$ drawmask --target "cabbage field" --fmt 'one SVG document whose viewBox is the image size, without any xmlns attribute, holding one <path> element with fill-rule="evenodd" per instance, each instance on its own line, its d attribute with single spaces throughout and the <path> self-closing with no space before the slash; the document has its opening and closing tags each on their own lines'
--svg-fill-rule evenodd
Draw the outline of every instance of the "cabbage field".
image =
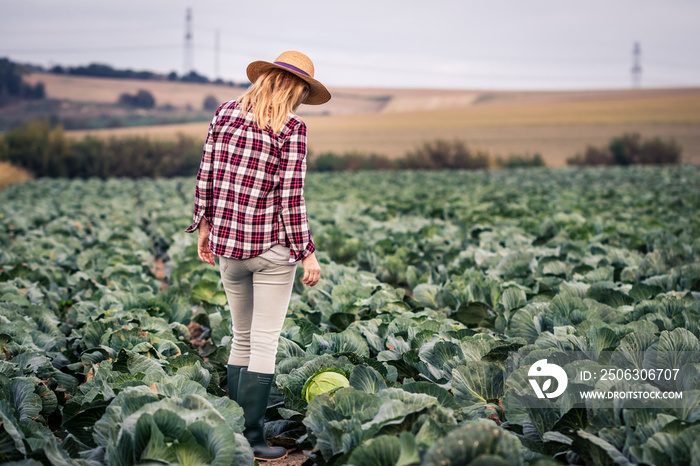
<svg viewBox="0 0 700 466">
<path fill-rule="evenodd" d="M 305 450 L 308 465 L 408 465 L 700 464 L 700 172 L 699 166 L 459 172 L 368 172 L 307 175 L 306 197 L 323 276 L 313 289 L 297 282 L 278 350 L 276 375 L 266 430 L 275 443 Z M 243 435 L 243 409 L 226 397 L 225 370 L 230 344 L 230 320 L 217 269 L 196 258 L 196 236 L 183 233 L 193 217 L 194 178 L 163 180 L 37 180 L 6 188 L 0 199 L 0 462 L 32 465 L 253 464 L 252 452 Z M 532 408 L 517 400 L 523 381 L 507 362 L 514 356 L 528 365 L 548 356 L 569 372 L 582 362 L 566 359 L 572 351 L 586 354 L 586 367 L 604 367 L 608 357 L 650 370 L 647 359 L 634 356 L 653 349 L 674 357 L 682 376 L 669 382 L 684 395 L 682 404 L 633 407 L 622 400 L 609 407 L 575 404 L 562 397 L 547 408 Z M 316 372 L 331 368 L 345 375 L 350 386 L 306 399 L 303 386 Z"/>
</svg>

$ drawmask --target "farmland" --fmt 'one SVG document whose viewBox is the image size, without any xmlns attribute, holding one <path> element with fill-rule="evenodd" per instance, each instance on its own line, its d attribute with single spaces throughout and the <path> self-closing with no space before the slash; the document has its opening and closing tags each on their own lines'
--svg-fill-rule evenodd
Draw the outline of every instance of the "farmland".
<svg viewBox="0 0 700 466">
<path fill-rule="evenodd" d="M 279 444 L 302 447 L 316 464 L 394 465 L 483 464 L 695 464 L 700 446 L 700 210 L 700 169 L 692 166 L 500 171 L 310 173 L 305 189 L 311 225 L 322 268 L 322 280 L 315 288 L 304 288 L 298 278 L 278 349 L 275 388 L 268 412 L 268 433 Z M 196 258 L 196 238 L 182 233 L 191 220 L 194 179 L 164 180 L 36 180 L 4 189 L 0 200 L 0 462 L 30 458 L 47 464 L 120 465 L 160 462 L 187 464 L 252 464 L 252 453 L 242 435 L 242 410 L 225 396 L 225 369 L 230 343 L 230 319 L 217 270 Z M 546 357 L 570 371 L 583 365 L 599 370 L 615 362 L 626 370 L 659 369 L 662 359 L 638 358 L 640 352 L 663 355 L 683 374 L 678 380 L 637 382 L 636 389 L 683 391 L 683 404 L 650 404 L 642 409 L 623 399 L 608 408 L 563 397 L 542 409 L 522 403 L 522 369 Z M 305 401 L 301 391 L 307 378 L 331 366 L 345 373 L 351 386 Z M 519 369 L 508 367 L 512 356 L 524 363 Z M 585 353 L 585 360 L 571 360 L 571 353 Z"/>
<path fill-rule="evenodd" d="M 353 151 L 382 154 L 391 157 L 401 157 L 424 142 L 439 139 L 461 139 L 471 146 L 485 149 L 498 156 L 540 152 L 548 166 L 561 167 L 566 165 L 566 159 L 584 150 L 587 145 L 604 145 L 613 137 L 629 132 L 640 132 L 644 138 L 673 138 L 682 146 L 684 162 L 700 164 L 700 88 L 568 91 L 549 92 L 539 91 L 442 90 L 420 89 L 367 89 L 331 88 L 334 97 L 328 104 L 318 107 L 303 105 L 300 111 L 309 127 L 310 147 L 314 153 L 333 152 L 340 154 Z M 172 105 L 174 112 L 183 112 L 186 108 L 201 109 L 203 99 L 210 94 L 222 101 L 238 97 L 243 88 L 198 84 L 74 77 L 38 73 L 28 76 L 29 83 L 45 82 L 48 97 L 78 105 L 115 103 L 121 93 L 145 89 L 153 94 L 158 105 Z M 89 133 L 102 136 L 145 135 L 162 139 L 172 139 L 179 133 L 204 139 L 208 120 L 199 112 L 200 123 L 193 123 L 76 131 L 71 133 L 77 138 Z"/>
</svg>

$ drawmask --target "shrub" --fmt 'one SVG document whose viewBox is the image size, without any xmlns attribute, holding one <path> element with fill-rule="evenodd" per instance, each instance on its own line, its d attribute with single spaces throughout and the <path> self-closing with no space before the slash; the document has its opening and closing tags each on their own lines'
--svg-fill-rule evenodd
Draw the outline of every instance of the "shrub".
<svg viewBox="0 0 700 466">
<path fill-rule="evenodd" d="M 409 152 L 399 164 L 402 168 L 421 169 L 472 169 L 487 168 L 490 164 L 490 158 L 489 154 L 483 151 L 473 151 L 467 147 L 465 143 L 459 140 L 449 141 L 439 139 L 434 141 L 426 142 L 413 152 Z"/>
<path fill-rule="evenodd" d="M 680 159 L 682 151 L 681 147 L 675 140 L 665 141 L 657 137 L 644 142 L 641 148 L 639 163 L 644 164 L 675 164 L 680 163 Z"/>
<path fill-rule="evenodd" d="M 509 155 L 507 159 L 503 159 L 499 158 L 497 161 L 498 166 L 505 168 L 517 168 L 538 167 L 542 167 L 546 165 L 540 153 L 531 154 L 527 153 L 522 155 L 514 154 Z"/>
<path fill-rule="evenodd" d="M 594 146 L 588 145 L 583 154 L 578 154 L 574 157 L 567 159 L 567 164 L 574 166 L 597 165 L 614 165 L 614 157 L 608 148 L 599 148 Z"/>
<path fill-rule="evenodd" d="M 220 104 L 219 100 L 214 96 L 212 95 L 208 95 L 204 100 L 203 105 L 203 109 L 206 111 L 216 111 L 218 108 Z"/>
<path fill-rule="evenodd" d="M 313 171 L 328 172 L 343 170 L 343 162 L 340 156 L 331 152 L 326 152 L 314 157 L 308 157 L 308 168 Z"/>
<path fill-rule="evenodd" d="M 396 164 L 386 157 L 375 154 L 367 155 L 356 152 L 350 152 L 343 155 L 338 155 L 331 152 L 326 152 L 316 156 L 311 155 L 308 162 L 309 170 L 322 172 L 345 171 L 370 170 L 375 169 L 392 169 L 396 168 Z"/>
<path fill-rule="evenodd" d="M 9 162 L 15 166 L 25 168 L 37 176 L 53 176 L 58 177 L 69 176 L 66 162 L 70 155 L 70 143 L 66 138 L 61 126 L 52 127 L 48 120 L 34 120 L 25 125 L 11 129 L 4 134 L 4 142 L 0 147 L 0 159 Z"/>
<path fill-rule="evenodd" d="M 119 98 L 119 104 L 130 107 L 139 108 L 150 109 L 155 107 L 155 99 L 151 93 L 145 90 L 140 90 L 134 95 L 126 93 L 121 94 Z"/>
<path fill-rule="evenodd" d="M 83 141 L 93 154 L 91 158 L 94 167 L 98 172 L 91 175 L 104 177 L 111 176 L 135 178 L 142 177 L 167 177 L 192 175 L 196 173 L 201 160 L 202 145 L 193 139 L 180 134 L 174 142 L 152 140 L 146 137 L 139 137 L 111 138 L 107 141 L 102 141 L 95 139 L 88 141 Z M 104 158 L 102 162 L 95 161 L 95 157 Z"/>
<path fill-rule="evenodd" d="M 80 178 L 96 177 L 105 178 L 110 177 L 110 169 L 109 158 L 106 152 L 106 144 L 104 140 L 91 136 L 87 136 L 81 140 L 74 142 L 72 146 L 72 157 L 67 161 L 69 177 Z"/>
<path fill-rule="evenodd" d="M 0 143 L 0 160 L 4 160 L 28 170 L 37 176 L 79 178 L 96 177 L 106 178 L 111 176 L 135 178 L 140 177 L 161 177 L 188 176 L 196 174 L 201 159 L 202 143 L 194 139 L 180 135 L 173 141 L 157 141 L 144 137 L 113 138 L 106 140 L 88 136 L 79 141 L 71 142 L 65 137 L 62 126 L 52 127 L 48 121 L 35 120 L 24 126 L 7 131 Z"/>
<path fill-rule="evenodd" d="M 629 165 L 639 163 L 641 148 L 641 136 L 637 133 L 627 133 L 621 136 L 613 138 L 609 143 L 608 147 L 613 156 L 614 162 L 617 165 Z"/>
<path fill-rule="evenodd" d="M 366 169 L 392 170 L 397 168 L 397 164 L 396 161 L 390 159 L 385 156 L 375 154 L 371 154 L 364 162 L 363 168 Z"/>
<path fill-rule="evenodd" d="M 643 141 L 639 133 L 627 133 L 611 139 L 607 147 L 600 148 L 592 146 L 588 146 L 585 152 L 567 160 L 567 164 L 576 166 L 589 165 L 616 165 L 651 164 L 679 164 L 682 151 L 680 145 L 673 140 L 665 141 L 657 137 L 650 140 Z"/>
<path fill-rule="evenodd" d="M 407 153 L 403 159 L 390 159 L 386 156 L 375 154 L 364 154 L 357 152 L 350 152 L 340 155 L 330 152 L 322 153 L 317 156 L 310 156 L 308 164 L 310 170 L 317 171 L 350 171 L 378 169 L 382 170 L 405 169 L 473 169 L 488 168 L 490 164 L 490 155 L 486 152 L 478 150 L 474 151 L 468 148 L 464 142 L 458 140 L 452 141 L 437 140 L 425 143 L 415 151 Z M 527 163 L 543 163 L 538 155 Z"/>
</svg>

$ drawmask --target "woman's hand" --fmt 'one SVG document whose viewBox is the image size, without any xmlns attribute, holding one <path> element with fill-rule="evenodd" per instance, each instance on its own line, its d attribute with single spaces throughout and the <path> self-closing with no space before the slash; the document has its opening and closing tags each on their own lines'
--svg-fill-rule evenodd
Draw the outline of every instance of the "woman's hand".
<svg viewBox="0 0 700 466">
<path fill-rule="evenodd" d="M 208 221 L 203 217 L 199 225 L 198 248 L 198 255 L 201 260 L 215 266 L 215 257 L 211 250 L 210 250 L 208 238 L 210 229 Z"/>
<path fill-rule="evenodd" d="M 314 253 L 313 253 L 302 260 L 302 265 L 304 269 L 304 275 L 302 279 L 302 283 L 307 286 L 311 287 L 317 284 L 320 279 L 320 266 L 316 258 Z"/>
</svg>

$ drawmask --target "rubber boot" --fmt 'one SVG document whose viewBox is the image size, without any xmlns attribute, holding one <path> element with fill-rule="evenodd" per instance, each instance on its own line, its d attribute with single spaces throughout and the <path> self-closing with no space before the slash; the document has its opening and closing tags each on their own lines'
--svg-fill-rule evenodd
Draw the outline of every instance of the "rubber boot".
<svg viewBox="0 0 700 466">
<path fill-rule="evenodd" d="M 238 388 L 239 382 L 239 378 L 240 370 L 246 367 L 245 366 L 227 365 L 228 396 L 232 401 L 237 401 Z"/>
<path fill-rule="evenodd" d="M 253 449 L 255 459 L 265 461 L 281 459 L 287 456 L 287 450 L 280 446 L 269 446 L 264 435 L 264 419 L 272 384 L 273 374 L 250 372 L 243 368 L 240 373 L 237 403 L 244 409 L 245 425 L 244 435 Z"/>
</svg>

